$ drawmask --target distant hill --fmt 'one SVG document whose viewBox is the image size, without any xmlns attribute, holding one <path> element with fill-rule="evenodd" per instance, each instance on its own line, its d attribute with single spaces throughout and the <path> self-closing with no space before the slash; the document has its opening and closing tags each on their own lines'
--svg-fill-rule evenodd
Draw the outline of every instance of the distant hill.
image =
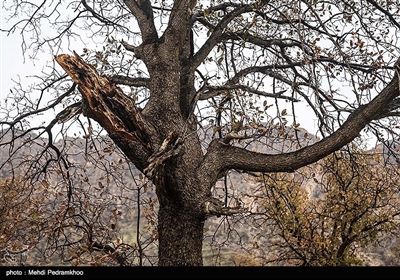
<svg viewBox="0 0 400 280">
<path fill-rule="evenodd" d="M 76 176 L 73 180 L 77 184 L 81 184 L 82 180 L 89 182 L 93 187 L 97 187 L 99 183 L 106 184 L 109 193 L 118 196 L 129 196 L 129 203 L 119 206 L 122 213 L 120 220 L 124 234 L 132 238 L 131 242 L 135 242 L 132 235 L 135 231 L 131 222 L 136 220 L 135 198 L 137 185 L 140 180 L 140 172 L 131 164 L 125 160 L 123 155 L 114 145 L 109 137 L 105 136 L 92 141 L 81 137 L 68 137 L 59 140 L 53 144 L 65 158 Z M 43 166 L 44 162 L 51 158 L 57 159 L 56 151 L 51 148 L 43 155 L 43 149 L 48 146 L 48 139 L 40 137 L 33 133 L 27 133 L 17 132 L 17 140 L 13 143 L 12 158 L 16 161 L 12 164 L 4 162 L 8 159 L 10 148 L 5 146 L 0 146 L 0 178 L 8 178 L 12 173 L 19 174 L 24 174 L 27 164 L 21 166 L 17 163 L 42 157 L 38 166 Z M 273 154 L 293 151 L 318 141 L 320 139 L 301 128 L 288 128 L 284 131 L 277 128 L 270 128 L 264 137 L 260 135 L 257 139 L 250 139 L 239 141 L 234 139 L 234 145 L 238 145 L 254 151 Z M 234 170 L 229 173 L 229 180 L 228 185 L 230 193 L 243 194 L 256 187 L 256 184 L 251 176 Z M 380 265 L 385 264 L 382 255 L 378 248 L 364 253 L 369 260 L 368 265 Z M 209 143 L 213 137 L 213 127 L 199 129 L 199 136 L 204 143 Z M 223 201 L 226 197 L 224 181 L 219 181 L 213 191 L 213 195 Z M 211 231 L 219 227 L 220 218 L 210 218 L 204 226 Z M 1 145 L 11 140 L 11 134 L 0 134 Z M 57 185 L 57 176 L 50 175 L 46 178 L 51 186 Z M 142 197 L 155 199 L 155 193 L 148 189 Z M 387 148 L 380 145 L 372 151 L 387 154 Z M 393 154 L 386 157 L 386 160 L 396 161 L 398 154 Z M 205 241 L 205 257 L 212 253 Z M 243 238 L 248 238 L 245 232 L 252 229 L 244 227 L 239 230 L 244 231 Z M 228 253 L 226 264 L 231 265 L 230 257 Z M 235 250 L 235 244 L 230 245 L 231 250 Z M 242 197 L 242 202 L 246 204 L 246 197 Z M 206 264 L 213 264 L 209 259 Z M 229 195 L 228 200 L 232 200 Z"/>
<path fill-rule="evenodd" d="M 66 137 L 51 144 L 67 159 L 71 166 L 83 166 L 89 175 L 95 177 L 100 177 L 105 170 L 105 166 L 98 165 L 96 158 L 98 152 L 108 162 L 114 164 L 125 162 L 123 154 L 114 145 L 111 139 L 107 136 L 103 136 L 93 141 L 80 137 Z M 18 131 L 14 136 L 16 139 L 12 145 L 0 146 L 0 174 L 3 178 L 9 176 L 10 172 L 13 167 L 8 163 L 3 163 L 8 160 L 10 151 L 15 164 L 29 160 L 35 161 L 39 158 L 38 166 L 42 163 L 51 158 L 57 158 L 57 152 L 49 146 L 48 139 L 37 135 L 33 132 L 25 133 Z M 250 139 L 239 141 L 234 139 L 234 145 L 245 147 L 250 150 L 273 154 L 291 151 L 298 149 L 318 140 L 319 139 L 301 128 L 294 129 L 289 127 L 284 134 L 276 128 L 272 128 L 268 132 L 266 136 L 260 136 L 256 139 Z M 210 142 L 213 137 L 212 127 L 199 130 L 199 136 L 206 145 Z M 8 143 L 11 139 L 11 133 L 0 134 L 0 138 L 1 144 Z M 130 177 L 139 175 L 139 171 L 131 166 L 131 171 L 126 175 Z M 25 172 L 23 169 L 14 167 L 14 172 Z M 43 151 L 47 146 L 47 150 L 44 154 Z"/>
</svg>

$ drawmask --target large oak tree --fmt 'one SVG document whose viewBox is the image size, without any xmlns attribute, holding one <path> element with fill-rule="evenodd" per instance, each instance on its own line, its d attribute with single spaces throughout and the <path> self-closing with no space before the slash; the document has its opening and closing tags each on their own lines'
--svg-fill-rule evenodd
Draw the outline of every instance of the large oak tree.
<svg viewBox="0 0 400 280">
<path fill-rule="evenodd" d="M 207 218 L 216 215 L 233 215 L 244 210 L 213 197 L 212 191 L 217 181 L 231 170 L 247 172 L 291 172 L 325 157 L 358 137 L 362 131 L 374 134 L 380 140 L 395 139 L 399 103 L 399 53 L 400 11 L 396 1 L 367 0 L 359 1 L 277 1 L 273 0 L 241 1 L 202 1 L 188 0 L 166 1 L 133 0 L 105 1 L 3 1 L 4 8 L 14 20 L 9 28 L 1 30 L 10 34 L 17 31 L 21 34 L 23 51 L 34 58 L 44 49 L 51 52 L 56 63 L 50 65 L 51 71 L 43 70 L 42 85 L 32 89 L 36 96 L 27 90 L 12 91 L 8 99 L 7 114 L 2 114 L 2 146 L 9 147 L 9 164 L 18 148 L 12 143 L 26 132 L 37 131 L 48 135 L 48 142 L 42 149 L 53 151 L 54 160 L 46 160 L 38 169 L 44 173 L 54 163 L 68 171 L 69 161 L 52 142 L 55 129 L 68 130 L 72 122 L 95 121 L 108 135 L 128 159 L 154 184 L 158 202 L 158 265 L 202 265 L 203 226 Z M 293 149 L 260 153 L 241 144 L 264 139 L 292 139 Z M 299 124 L 298 118 L 306 114 L 318 124 L 319 141 L 306 145 L 298 138 Z M 33 128 L 27 120 L 36 115 L 53 109 L 58 111 L 53 120 Z M 199 130 L 210 127 L 213 135 L 205 140 Z M 73 44 L 79 40 L 85 44 L 84 48 L 76 49 Z M 5 136 L 10 132 L 14 136 L 11 140 Z M 286 133 L 291 127 L 294 135 Z M 54 99 L 47 101 L 52 92 Z M 87 136 L 93 134 L 92 127 Z"/>
</svg>

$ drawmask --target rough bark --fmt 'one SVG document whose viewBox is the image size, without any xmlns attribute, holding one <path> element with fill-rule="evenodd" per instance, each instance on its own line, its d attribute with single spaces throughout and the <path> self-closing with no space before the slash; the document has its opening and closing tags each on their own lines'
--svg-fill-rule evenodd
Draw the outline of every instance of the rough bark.
<svg viewBox="0 0 400 280">
<path fill-rule="evenodd" d="M 171 71 L 169 75 L 161 74 L 152 80 L 152 90 L 156 93 L 162 90 L 165 100 L 149 101 L 151 109 L 146 115 L 136 108 L 132 100 L 123 94 L 121 89 L 114 85 L 109 78 L 101 76 L 75 53 L 75 56 L 65 55 L 56 56 L 57 61 L 68 74 L 77 84 L 82 96 L 84 106 L 83 113 L 95 120 L 106 129 L 112 139 L 140 170 L 146 174 L 155 184 L 160 205 L 159 214 L 159 265 L 202 265 L 202 244 L 203 226 L 206 214 L 203 208 L 204 202 L 210 199 L 210 190 L 204 186 L 197 178 L 196 171 L 203 157 L 200 144 L 196 133 L 195 126 L 189 124 L 188 119 L 181 116 L 178 97 L 181 93 L 179 88 L 174 81 L 176 73 Z M 167 110 L 165 106 L 176 109 Z"/>
</svg>

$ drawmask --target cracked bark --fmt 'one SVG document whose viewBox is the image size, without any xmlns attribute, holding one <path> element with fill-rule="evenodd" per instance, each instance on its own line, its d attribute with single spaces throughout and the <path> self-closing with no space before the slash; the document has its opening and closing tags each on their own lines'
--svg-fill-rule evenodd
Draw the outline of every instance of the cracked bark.
<svg viewBox="0 0 400 280">
<path fill-rule="evenodd" d="M 74 81 L 78 86 L 79 91 L 82 95 L 83 105 L 83 114 L 95 120 L 109 133 L 110 137 L 119 142 L 124 142 L 127 147 L 123 150 L 132 161 L 142 167 L 147 165 L 146 160 L 152 153 L 152 147 L 148 132 L 154 130 L 149 123 L 146 123 L 142 117 L 140 112 L 132 100 L 123 93 L 122 90 L 106 77 L 100 76 L 94 68 L 83 60 L 78 54 L 74 53 L 74 56 L 70 55 L 62 54 L 55 58 L 58 63 Z M 128 150 L 133 147 L 138 150 L 144 160 L 138 161 L 137 157 Z"/>
</svg>

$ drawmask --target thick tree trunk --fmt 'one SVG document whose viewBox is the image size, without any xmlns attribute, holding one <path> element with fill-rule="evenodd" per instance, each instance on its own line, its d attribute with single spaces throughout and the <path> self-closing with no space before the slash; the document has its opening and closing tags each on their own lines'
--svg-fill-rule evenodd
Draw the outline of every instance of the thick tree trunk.
<svg viewBox="0 0 400 280">
<path fill-rule="evenodd" d="M 193 81 L 193 78 L 181 79 L 179 71 L 171 69 L 164 71 L 167 67 L 160 67 L 159 63 L 151 69 L 153 76 L 150 89 L 154 95 L 143 110 L 136 108 L 134 102 L 106 77 L 101 76 L 81 58 L 76 56 L 62 55 L 56 57 L 57 61 L 74 81 L 82 94 L 83 113 L 92 118 L 105 128 L 115 143 L 135 165 L 142 172 L 155 184 L 157 196 L 159 201 L 158 231 L 159 245 L 159 266 L 202 266 L 202 245 L 204 221 L 208 215 L 234 213 L 237 209 L 228 209 L 211 197 L 211 188 L 217 180 L 219 172 L 211 172 L 215 167 L 211 164 L 202 166 L 203 173 L 199 171 L 204 158 L 196 128 L 196 124 L 189 112 L 181 107 L 186 107 L 189 100 L 183 102 L 178 97 L 184 94 L 180 84 L 184 81 Z M 185 90 L 191 93 L 190 86 L 186 85 Z"/>
<path fill-rule="evenodd" d="M 197 134 L 193 133 L 191 137 L 185 141 L 180 145 L 167 145 L 168 142 L 180 143 L 173 137 L 168 137 L 164 142 L 159 151 L 154 154 L 149 160 L 150 164 L 145 173 L 152 179 L 156 186 L 157 195 L 159 202 L 158 225 L 159 251 L 158 254 L 160 266 L 202 266 L 202 251 L 203 229 L 206 216 L 203 205 L 211 197 L 209 188 L 203 186 L 196 173 L 197 167 L 202 157 L 200 146 L 198 144 Z M 167 159 L 165 155 L 169 155 Z"/>
<path fill-rule="evenodd" d="M 194 217 L 191 213 L 187 211 L 183 208 L 179 208 L 171 205 L 160 207 L 158 218 L 159 250 L 159 266 L 199 266 L 203 265 L 202 254 L 202 245 L 203 235 L 204 219 Z"/>
</svg>

